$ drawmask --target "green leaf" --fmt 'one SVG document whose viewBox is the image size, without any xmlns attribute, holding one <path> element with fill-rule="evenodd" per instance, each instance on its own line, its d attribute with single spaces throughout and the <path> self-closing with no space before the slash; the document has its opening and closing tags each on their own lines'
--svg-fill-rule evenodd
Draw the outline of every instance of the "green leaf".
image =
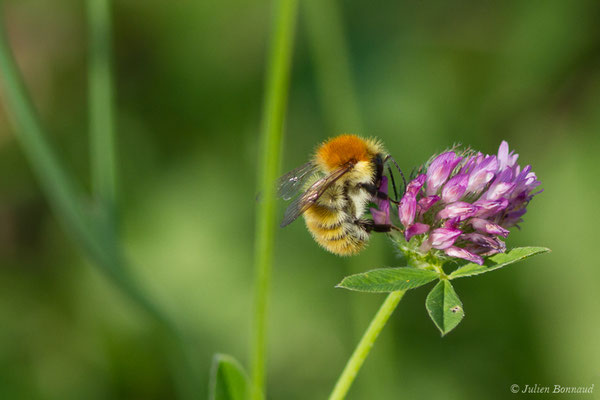
<svg viewBox="0 0 600 400">
<path fill-rule="evenodd" d="M 211 371 L 209 400 L 248 400 L 250 393 L 250 382 L 247 374 L 239 362 L 229 355 L 221 354 L 216 354 L 214 357 Z"/>
<path fill-rule="evenodd" d="M 426 307 L 431 319 L 444 336 L 458 325 L 464 317 L 464 310 L 461 302 L 449 281 L 444 278 L 433 288 L 427 297 L 426 302 Z"/>
<path fill-rule="evenodd" d="M 542 254 L 550 251 L 550 249 L 543 247 L 522 247 L 520 248 L 515 248 L 507 252 L 494 255 L 486 259 L 483 265 L 479 265 L 474 263 L 470 263 L 460 267 L 447 276 L 451 279 L 476 275 L 491 271 L 530 257 L 538 254 Z"/>
<path fill-rule="evenodd" d="M 353 275 L 346 277 L 336 287 L 365 292 L 391 292 L 412 289 L 426 284 L 434 280 L 439 278 L 439 274 L 434 271 L 410 267 L 403 267 L 399 268 L 385 268 L 372 270 L 367 272 Z"/>
</svg>

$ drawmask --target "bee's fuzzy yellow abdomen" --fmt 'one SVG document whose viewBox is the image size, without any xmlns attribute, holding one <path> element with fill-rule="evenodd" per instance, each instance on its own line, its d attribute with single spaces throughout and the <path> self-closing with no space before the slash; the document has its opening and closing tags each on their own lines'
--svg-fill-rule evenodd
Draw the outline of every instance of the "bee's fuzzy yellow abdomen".
<svg viewBox="0 0 600 400">
<path fill-rule="evenodd" d="M 344 224 L 341 229 L 342 233 L 336 236 L 332 232 L 324 233 L 322 228 L 316 228 L 307 224 L 307 226 L 313 237 L 316 242 L 328 251 L 339 256 L 348 256 L 356 254 L 362 250 L 366 244 L 367 240 L 356 237 L 349 233 L 347 224 Z"/>
<path fill-rule="evenodd" d="M 319 205 L 315 205 L 307 210 L 304 215 L 306 225 L 316 242 L 330 252 L 342 256 L 354 255 L 363 249 L 368 239 L 368 235 L 364 234 L 357 234 L 355 225 L 348 221 L 348 216 L 345 212 L 329 209 Z"/>
<path fill-rule="evenodd" d="M 304 217 L 306 221 L 327 228 L 338 226 L 344 221 L 345 215 L 337 210 L 335 210 L 317 203 L 311 207 L 304 213 Z"/>
<path fill-rule="evenodd" d="M 333 241 L 338 239 L 347 233 L 343 224 L 340 224 L 336 226 L 329 227 L 322 224 L 316 221 L 312 220 L 306 219 L 306 224 L 308 228 L 314 236 L 318 236 L 324 240 Z"/>
<path fill-rule="evenodd" d="M 327 250 L 334 254 L 341 256 L 349 256 L 354 255 L 360 252 L 365 246 L 367 242 L 363 240 L 357 241 L 348 236 L 346 236 L 336 241 L 329 241 L 321 243 L 318 239 L 317 242 Z"/>
</svg>

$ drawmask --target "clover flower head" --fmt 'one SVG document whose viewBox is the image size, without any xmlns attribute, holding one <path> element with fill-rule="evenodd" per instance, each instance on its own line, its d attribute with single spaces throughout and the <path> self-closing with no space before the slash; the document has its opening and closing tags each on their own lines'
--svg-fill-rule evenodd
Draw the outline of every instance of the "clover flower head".
<svg viewBox="0 0 600 400">
<path fill-rule="evenodd" d="M 375 269 L 345 277 L 336 287 L 363 292 L 390 293 L 374 320 L 378 318 L 384 308 L 397 303 L 407 290 L 414 289 L 434 281 L 438 281 L 428 294 L 425 303 L 430 317 L 443 336 L 455 328 L 465 316 L 463 305 L 451 283 L 454 279 L 478 275 L 497 269 L 538 254 L 549 252 L 549 248 L 532 246 L 507 249 L 504 240 L 510 233 L 510 228 L 520 223 L 532 198 L 542 191 L 537 189 L 540 183 L 530 166 L 521 167 L 517 162 L 519 156 L 503 140 L 496 155 L 488 155 L 468 149 L 462 150 L 455 148 L 433 157 L 413 174 L 400 197 L 388 197 L 388 179 L 384 177 L 380 182 L 377 195 L 373 199 L 371 230 L 375 232 L 386 232 L 402 254 L 401 266 Z M 460 260 L 462 265 L 451 266 Z M 391 170 L 390 181 L 394 183 Z"/>
<path fill-rule="evenodd" d="M 508 236 L 510 227 L 518 225 L 530 200 L 541 191 L 533 192 L 540 184 L 530 166 L 522 167 L 516 163 L 519 155 L 509 150 L 507 142 L 503 141 L 500 145 L 497 155 L 486 155 L 469 151 L 458 152 L 453 150 L 442 153 L 422 168 L 420 173 L 408 183 L 406 190 L 398 205 L 398 217 L 402 226 L 402 238 L 405 248 L 410 248 L 423 255 L 433 252 L 438 256 L 463 259 L 483 265 L 483 257 L 503 252 L 507 249 L 502 239 Z M 377 221 L 389 221 L 385 214 L 389 208 L 389 204 L 380 204 Z"/>
</svg>

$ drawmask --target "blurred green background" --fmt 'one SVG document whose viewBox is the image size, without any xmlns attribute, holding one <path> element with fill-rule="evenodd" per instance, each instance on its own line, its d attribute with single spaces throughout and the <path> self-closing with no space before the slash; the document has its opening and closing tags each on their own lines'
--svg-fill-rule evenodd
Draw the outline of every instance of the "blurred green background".
<svg viewBox="0 0 600 400">
<path fill-rule="evenodd" d="M 468 315 L 459 327 L 442 340 L 424 308 L 425 288 L 408 293 L 393 316 L 350 392 L 349 399 L 511 399 L 510 384 L 600 386 L 600 271 L 596 256 L 600 167 L 600 4 L 596 1 L 463 1 L 337 2 L 338 14 L 331 0 L 300 0 L 284 146 L 282 173 L 303 163 L 321 140 L 346 131 L 380 137 L 392 155 L 408 170 L 457 141 L 492 154 L 504 138 L 520 155 L 520 163 L 532 165 L 546 191 L 531 203 L 521 230 L 512 232 L 508 246 L 537 245 L 550 247 L 553 252 L 490 274 L 455 283 Z M 248 366 L 253 278 L 252 264 L 259 128 L 271 4 L 267 1 L 148 1 L 114 0 L 113 11 L 122 229 L 127 253 L 146 288 L 195 338 L 189 351 L 201 370 L 201 390 L 206 390 L 212 354 L 229 352 Z M 0 399 L 167 399 L 175 396 L 169 356 L 154 323 L 87 263 L 50 210 L 9 125 L 4 107 L 0 108 Z M 333 289 L 343 276 L 375 267 L 396 265 L 393 248 L 384 236 L 374 237 L 368 250 L 351 260 L 335 257 L 318 248 L 300 221 L 277 233 L 269 334 L 269 399 L 324 399 L 383 297 Z M 63 163 L 89 190 L 85 8 L 79 0 L 5 0 L 2 5 L 10 40 L 42 120 Z"/>
</svg>

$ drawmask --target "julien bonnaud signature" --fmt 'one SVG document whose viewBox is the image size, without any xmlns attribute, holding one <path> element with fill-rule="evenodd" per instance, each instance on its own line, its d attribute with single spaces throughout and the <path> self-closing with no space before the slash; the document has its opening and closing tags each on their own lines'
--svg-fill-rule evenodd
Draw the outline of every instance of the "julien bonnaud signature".
<svg viewBox="0 0 600 400">
<path fill-rule="evenodd" d="M 530 394 L 546 393 L 561 394 L 568 393 L 575 394 L 573 393 L 588 394 L 593 393 L 594 388 L 594 384 L 587 386 L 565 386 L 556 384 L 554 385 L 540 385 L 536 384 L 532 385 L 526 384 L 524 386 L 520 386 L 516 384 L 512 384 L 510 388 L 512 393 L 532 393 Z"/>
</svg>

